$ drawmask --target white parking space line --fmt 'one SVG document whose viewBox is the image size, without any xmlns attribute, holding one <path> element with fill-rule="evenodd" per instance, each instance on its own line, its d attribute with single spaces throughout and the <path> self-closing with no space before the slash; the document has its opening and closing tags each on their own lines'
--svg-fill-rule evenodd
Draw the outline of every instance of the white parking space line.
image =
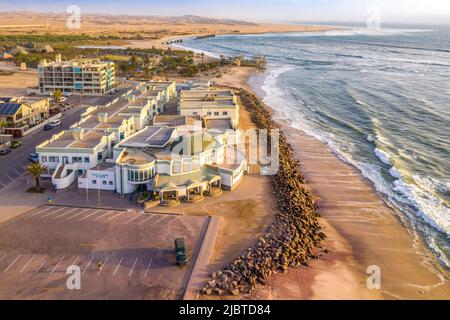
<svg viewBox="0 0 450 320">
<path fill-rule="evenodd" d="M 144 277 L 147 277 L 147 275 L 149 271 L 150 267 L 152 263 L 153 258 L 151 258 L 147 267 Z"/>
<path fill-rule="evenodd" d="M 107 262 L 108 261 L 110 256 L 108 255 L 104 262 L 103 261 L 103 266 L 105 266 Z M 104 268 L 102 268 L 98 271 L 97 276 L 99 276 L 99 275 L 103 269 Z"/>
<path fill-rule="evenodd" d="M 78 213 L 67 218 L 66 220 L 70 220 L 89 211 L 92 209 L 86 209 Z"/>
<path fill-rule="evenodd" d="M 58 262 L 52 270 L 51 273 L 55 273 L 54 272 L 61 262 L 65 257 L 66 256 L 62 256 Z"/>
<path fill-rule="evenodd" d="M 93 216 L 91 215 L 99 214 L 97 213 L 102 212 L 102 210 L 97 210 L 92 213 L 78 220 L 81 221 L 87 218 Z"/>
<path fill-rule="evenodd" d="M 35 273 L 39 272 L 41 269 L 45 264 L 48 260 L 48 257 L 45 258 L 45 259 L 41 264 L 35 271 Z"/>
<path fill-rule="evenodd" d="M 131 277 L 133 271 L 138 260 L 138 258 L 136 258 L 132 267 L 129 273 L 129 277 Z"/>
<path fill-rule="evenodd" d="M 5 183 L 4 185 L 2 181 L 0 181 L 1 186 L 4 187 L 5 185 Z"/>
<path fill-rule="evenodd" d="M 92 256 L 90 260 L 86 266 L 82 273 L 82 276 L 88 269 L 88 268 L 92 262 L 94 258 L 94 256 Z"/>
<path fill-rule="evenodd" d="M 163 216 L 158 219 L 152 222 L 150 225 L 153 225 L 157 223 L 166 218 L 166 216 Z"/>
<path fill-rule="evenodd" d="M 24 175 L 22 174 L 24 173 L 21 173 L 15 169 L 12 169 L 20 176 Z"/>
<path fill-rule="evenodd" d="M 140 224 L 142 224 L 154 217 L 157 215 L 152 214 L 151 215 L 139 223 Z"/>
<path fill-rule="evenodd" d="M 122 261 L 123 261 L 123 256 L 120 261 L 119 262 L 119 263 L 116 268 L 113 274 L 114 277 L 116 273 L 117 272 L 120 266 Z"/>
<path fill-rule="evenodd" d="M 179 220 L 181 216 L 178 216 L 176 217 L 167 223 L 172 223 L 178 220 L 178 218 Z"/>
<path fill-rule="evenodd" d="M 19 273 L 22 273 L 26 268 L 34 259 L 36 255 L 33 255 L 32 257 L 24 266 L 20 271 Z"/>
<path fill-rule="evenodd" d="M 138 215 L 125 222 L 124 224 L 128 224 L 128 223 L 133 221 L 143 216 L 140 214 L 138 214 Z"/>
<path fill-rule="evenodd" d="M 124 211 L 123 211 L 118 214 L 108 219 L 110 221 L 111 221 L 116 218 L 123 214 L 124 213 L 126 212 Z"/>
<path fill-rule="evenodd" d="M 5 272 L 7 272 L 16 262 L 22 255 L 19 255 L 4 271 Z"/>
<path fill-rule="evenodd" d="M 167 223 L 171 218 L 172 220 L 172 216 L 166 216 L 165 218 L 160 220 L 158 223 L 163 223 L 164 220 L 164 223 Z M 166 220 L 168 221 L 165 221 Z"/>
<path fill-rule="evenodd" d="M 75 209 L 68 210 L 68 211 L 57 216 L 52 219 L 59 219 L 59 218 L 64 216 L 75 211 L 79 209 L 80 208 L 73 208 Z"/>
<path fill-rule="evenodd" d="M 9 176 L 6 172 L 5 174 L 11 181 L 9 182 L 11 182 L 15 179 L 11 178 L 11 176 Z"/>
<path fill-rule="evenodd" d="M 32 217 L 39 214 L 51 209 L 52 209 L 56 208 L 54 206 L 50 206 L 45 208 L 40 208 L 40 209 L 29 216 L 30 217 Z"/>
<path fill-rule="evenodd" d="M 72 264 L 72 265 L 76 265 L 76 264 L 79 260 L 80 257 L 77 257 Z"/>
<path fill-rule="evenodd" d="M 117 212 L 113 210 L 112 210 L 110 211 L 109 211 L 98 217 L 97 217 L 91 221 L 96 221 L 109 214 L 112 213 Z"/>
<path fill-rule="evenodd" d="M 4 255 L 0 258 L 0 263 L 7 255 L 6 254 Z"/>
<path fill-rule="evenodd" d="M 57 209 L 49 213 L 47 213 L 44 215 L 40 217 L 42 219 L 48 216 L 52 215 L 57 212 L 61 212 L 59 211 L 63 210 L 67 208 L 61 208 Z"/>
</svg>

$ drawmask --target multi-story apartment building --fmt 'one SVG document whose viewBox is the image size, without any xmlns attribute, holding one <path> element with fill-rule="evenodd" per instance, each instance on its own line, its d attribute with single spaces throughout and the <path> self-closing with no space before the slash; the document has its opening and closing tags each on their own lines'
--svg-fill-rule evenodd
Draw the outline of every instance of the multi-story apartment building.
<svg viewBox="0 0 450 320">
<path fill-rule="evenodd" d="M 39 82 L 39 93 L 52 93 L 58 90 L 64 92 L 68 92 L 76 94 L 104 94 L 115 87 L 115 71 L 113 62 L 104 62 L 97 59 L 79 59 L 68 61 L 61 61 L 60 55 L 57 55 L 56 60 L 52 62 L 45 61 L 38 66 Z"/>
</svg>

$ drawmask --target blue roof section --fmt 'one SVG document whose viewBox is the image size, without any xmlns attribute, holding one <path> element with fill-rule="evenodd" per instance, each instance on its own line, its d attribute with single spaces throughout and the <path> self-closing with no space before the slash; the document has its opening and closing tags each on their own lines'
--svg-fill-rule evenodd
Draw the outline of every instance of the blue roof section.
<svg viewBox="0 0 450 320">
<path fill-rule="evenodd" d="M 0 115 L 5 116 L 11 116 L 13 115 L 20 109 L 21 105 L 22 104 L 16 103 L 0 103 Z"/>
</svg>

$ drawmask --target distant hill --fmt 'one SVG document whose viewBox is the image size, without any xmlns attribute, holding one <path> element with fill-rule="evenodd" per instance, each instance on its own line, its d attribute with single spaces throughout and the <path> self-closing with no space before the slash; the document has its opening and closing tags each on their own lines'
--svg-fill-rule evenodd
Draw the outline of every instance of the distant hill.
<svg viewBox="0 0 450 320">
<path fill-rule="evenodd" d="M 228 34 L 251 33 L 305 31 L 325 29 L 321 27 L 288 25 L 269 24 L 249 22 L 230 19 L 217 19 L 192 15 L 170 16 L 126 15 L 96 14 L 82 14 L 81 19 L 81 29 L 75 29 L 67 28 L 66 23 L 71 14 L 64 13 L 47 13 L 23 11 L 19 12 L 0 12 L 0 34 L 27 34 L 31 35 L 50 34 L 57 34 L 107 36 L 113 36 L 125 39 L 139 38 L 150 39 L 163 39 L 189 35 L 214 34 Z"/>
</svg>

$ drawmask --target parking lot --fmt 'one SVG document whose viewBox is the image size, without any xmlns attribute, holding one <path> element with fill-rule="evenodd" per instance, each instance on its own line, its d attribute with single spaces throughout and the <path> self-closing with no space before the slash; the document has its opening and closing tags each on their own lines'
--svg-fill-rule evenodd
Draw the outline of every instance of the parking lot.
<svg viewBox="0 0 450 320">
<path fill-rule="evenodd" d="M 209 221 L 208 217 L 185 216 L 104 209 L 43 205 L 5 222 L 0 225 L 0 299 L 178 299 L 182 297 Z M 175 265 L 174 239 L 180 237 L 185 239 L 189 262 L 187 266 L 179 267 Z M 73 265 L 79 266 L 81 274 L 81 290 L 69 290 L 65 284 L 69 276 L 66 274 L 67 268 Z M 101 261 L 102 268 L 97 267 Z"/>
</svg>

